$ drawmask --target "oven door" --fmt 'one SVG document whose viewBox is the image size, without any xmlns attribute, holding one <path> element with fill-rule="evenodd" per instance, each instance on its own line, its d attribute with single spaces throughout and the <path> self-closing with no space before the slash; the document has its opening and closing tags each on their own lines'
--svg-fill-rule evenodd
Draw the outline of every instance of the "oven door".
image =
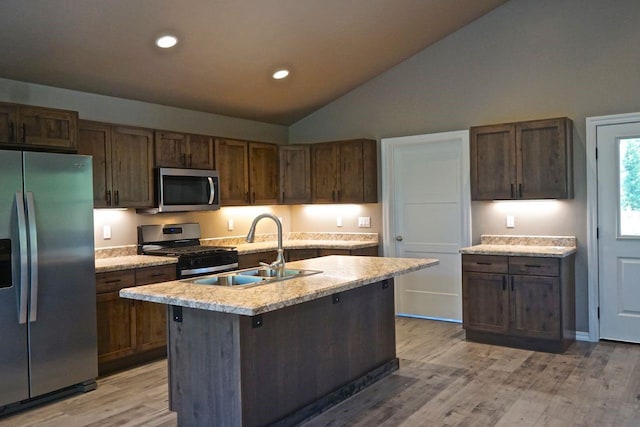
<svg viewBox="0 0 640 427">
<path fill-rule="evenodd" d="M 157 168 L 156 191 L 159 212 L 176 212 L 210 210 L 220 209 L 218 172 L 211 170 L 168 168 Z"/>
<path fill-rule="evenodd" d="M 223 253 L 217 253 L 209 255 L 181 256 L 178 263 L 178 275 L 180 279 L 220 273 L 237 270 L 239 266 L 238 261 L 238 256 L 236 250 Z"/>
</svg>

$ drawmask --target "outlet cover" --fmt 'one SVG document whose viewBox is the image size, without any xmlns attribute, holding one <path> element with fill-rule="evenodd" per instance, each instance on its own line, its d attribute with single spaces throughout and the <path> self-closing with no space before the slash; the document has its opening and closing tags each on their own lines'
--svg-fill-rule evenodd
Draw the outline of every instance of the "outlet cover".
<svg viewBox="0 0 640 427">
<path fill-rule="evenodd" d="M 515 228 L 515 217 L 511 215 L 507 215 L 506 218 L 506 227 L 509 228 Z"/>
<path fill-rule="evenodd" d="M 363 228 L 370 228 L 371 226 L 371 218 L 369 217 L 358 217 L 358 227 Z"/>
<path fill-rule="evenodd" d="M 337 227 L 342 227 L 342 218 L 341 216 L 337 216 L 336 223 Z"/>
<path fill-rule="evenodd" d="M 233 231 L 234 229 L 234 223 L 233 219 L 228 219 L 227 223 L 228 231 Z"/>
<path fill-rule="evenodd" d="M 103 225 L 103 239 L 107 240 L 110 239 L 111 239 L 112 235 L 111 225 Z"/>
</svg>

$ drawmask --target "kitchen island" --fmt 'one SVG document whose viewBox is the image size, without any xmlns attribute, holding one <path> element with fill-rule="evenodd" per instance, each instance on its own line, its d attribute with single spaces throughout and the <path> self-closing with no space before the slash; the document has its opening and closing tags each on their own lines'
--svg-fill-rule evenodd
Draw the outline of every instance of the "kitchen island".
<svg viewBox="0 0 640 427">
<path fill-rule="evenodd" d="M 288 263 L 287 268 L 321 270 L 322 273 L 245 288 L 198 285 L 184 281 L 174 281 L 120 290 L 121 297 L 168 304 L 169 405 L 178 415 L 178 424 L 182 426 L 212 425 L 237 426 L 272 425 L 293 425 L 346 398 L 398 368 L 395 346 L 394 295 L 393 277 L 437 264 L 438 260 L 339 256 L 330 256 Z"/>
</svg>

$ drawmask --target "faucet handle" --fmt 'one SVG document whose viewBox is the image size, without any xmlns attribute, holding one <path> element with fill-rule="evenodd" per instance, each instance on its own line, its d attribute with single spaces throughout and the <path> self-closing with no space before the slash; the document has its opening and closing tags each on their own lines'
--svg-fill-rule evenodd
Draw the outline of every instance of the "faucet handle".
<svg viewBox="0 0 640 427">
<path fill-rule="evenodd" d="M 271 267 L 271 264 L 263 262 L 259 262 L 259 266 L 266 267 Z"/>
</svg>

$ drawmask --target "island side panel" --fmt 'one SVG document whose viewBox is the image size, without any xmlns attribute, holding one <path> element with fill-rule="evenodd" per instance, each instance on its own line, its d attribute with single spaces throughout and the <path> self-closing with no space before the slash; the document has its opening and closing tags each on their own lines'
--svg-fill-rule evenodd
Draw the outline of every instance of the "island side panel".
<svg viewBox="0 0 640 427">
<path fill-rule="evenodd" d="M 173 319 L 173 306 L 168 306 L 168 325 L 169 403 L 170 409 L 178 413 L 178 425 L 183 427 L 208 425 L 223 426 L 241 425 L 240 364 L 239 315 L 235 315 L 181 307 L 182 320 L 178 321 Z"/>
<path fill-rule="evenodd" d="M 393 279 L 381 282 L 267 313 L 262 315 L 262 326 L 254 328 L 250 317 L 240 316 L 240 326 L 242 359 L 241 363 L 243 418 L 243 425 L 264 425 L 273 423 L 297 411 L 302 418 L 315 408 L 321 409 L 325 402 L 309 408 L 310 404 L 356 379 L 389 362 L 396 359 L 394 298 Z M 289 417 L 285 424 L 294 424 L 297 417 Z"/>
</svg>

